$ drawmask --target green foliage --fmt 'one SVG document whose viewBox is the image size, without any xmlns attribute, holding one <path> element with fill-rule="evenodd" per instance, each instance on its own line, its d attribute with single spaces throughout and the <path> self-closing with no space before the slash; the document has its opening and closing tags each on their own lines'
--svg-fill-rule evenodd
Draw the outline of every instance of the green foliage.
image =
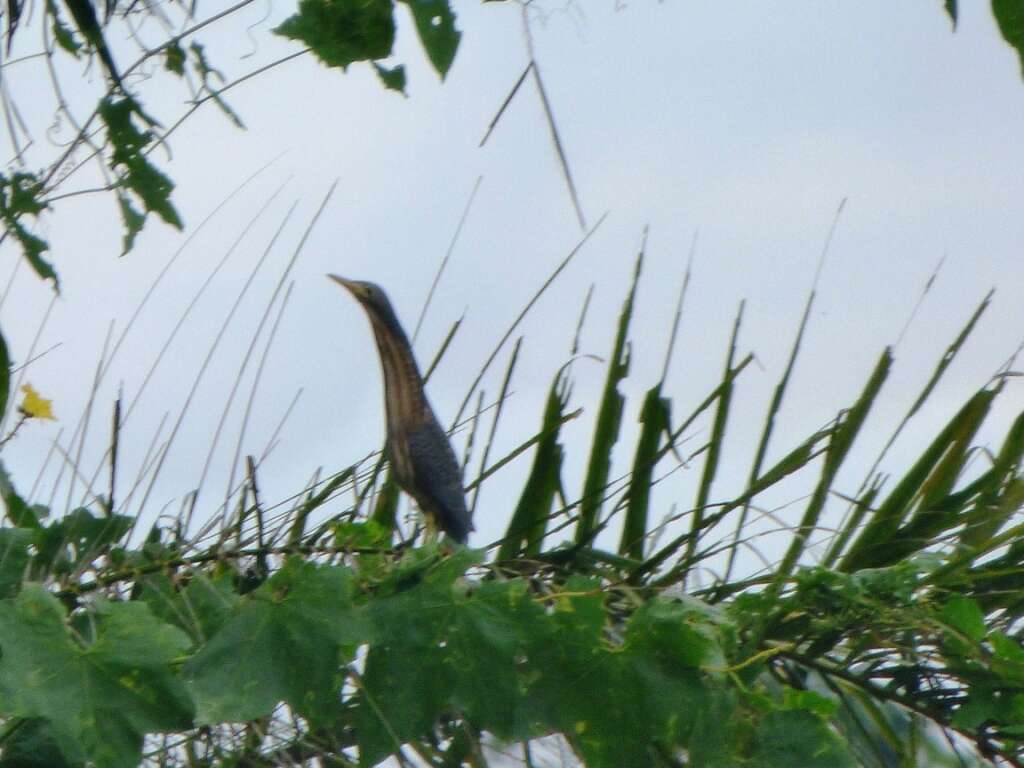
<svg viewBox="0 0 1024 768">
<path fill-rule="evenodd" d="M 0 218 L 7 233 L 11 234 L 19 244 L 24 255 L 40 278 L 53 280 L 55 287 L 59 284 L 51 264 L 41 257 L 49 248 L 48 242 L 29 232 L 21 220 L 24 216 L 38 217 L 47 206 L 42 200 L 42 182 L 36 175 L 24 172 L 16 172 L 10 177 L 0 173 Z"/>
<path fill-rule="evenodd" d="M 346 569 L 291 560 L 258 589 L 237 602 L 229 617 L 184 667 L 184 676 L 196 701 L 197 723 L 250 720 L 269 714 L 278 702 L 287 701 L 296 711 L 312 719 L 329 716 L 339 683 L 340 644 L 357 645 L 366 640 L 362 622 L 351 608 L 351 576 Z"/>
<path fill-rule="evenodd" d="M 376 61 L 390 57 L 395 37 L 394 0 L 300 0 L 298 11 L 274 30 L 276 34 L 308 45 L 324 65 L 345 69 L 354 62 L 371 61 L 385 87 L 405 93 L 405 71 L 402 65 L 387 69 Z M 408 6 L 413 17 L 420 41 L 434 68 L 442 78 L 446 75 L 454 59 L 461 34 L 455 27 L 455 15 L 447 0 L 398 0 Z"/>
<path fill-rule="evenodd" d="M 120 186 L 130 191 L 143 206 L 147 214 L 137 212 L 126 195 L 118 194 L 127 233 L 125 239 L 125 253 L 129 250 L 148 213 L 153 211 L 166 222 L 179 229 L 184 225 L 169 198 L 174 184 L 150 163 L 143 150 L 155 139 L 153 133 L 147 129 L 140 130 L 134 122 L 137 118 L 152 126 L 152 121 L 132 98 L 113 99 L 107 98 L 100 103 L 98 114 L 106 126 L 108 138 L 112 147 L 111 167 L 120 172 Z"/>
<path fill-rule="evenodd" d="M 1024 74 L 1024 0 L 992 0 L 991 7 L 1001 33 L 1006 42 L 1016 49 L 1021 62 L 1022 74 Z"/>
<path fill-rule="evenodd" d="M 532 467 L 498 552 L 498 560 L 510 559 L 527 554 L 534 555 L 540 552 L 556 494 L 561 489 L 561 472 L 564 450 L 559 441 L 560 431 L 564 419 L 568 396 L 566 382 L 561 372 L 552 383 L 544 413 L 539 440 Z"/>
<path fill-rule="evenodd" d="M 625 400 L 618 388 L 619 383 L 629 374 L 630 352 L 627 346 L 628 335 L 643 258 L 642 248 L 636 259 L 632 283 L 621 312 L 616 337 L 613 344 L 602 400 L 596 417 L 595 432 L 585 478 L 579 518 L 576 529 L 576 542 L 587 543 L 597 534 L 600 514 L 611 467 L 613 449 L 619 435 Z"/>
<path fill-rule="evenodd" d="M 6 517 L 0 538 L 0 766 L 137 766 L 150 737 L 172 734 L 161 757 L 230 765 L 304 764 L 328 756 L 342 764 L 369 766 L 409 750 L 432 765 L 485 764 L 485 746 L 560 734 L 587 766 L 779 766 L 930 765 L 938 734 L 958 733 L 964 765 L 1024 761 L 1024 653 L 1019 642 L 1024 605 L 1024 477 L 1024 413 L 1011 424 L 995 456 L 980 451 L 975 438 L 1005 386 L 1001 382 L 975 393 L 891 489 L 874 473 L 850 496 L 839 493 L 840 474 L 894 361 L 886 349 L 859 396 L 827 429 L 791 439 L 783 456 L 762 469 L 808 313 L 770 408 L 749 480 L 717 500 L 728 420 L 749 355 L 737 362 L 738 320 L 720 383 L 673 432 L 664 381 L 648 391 L 640 412 L 642 426 L 625 485 L 611 474 L 626 401 L 619 387 L 630 367 L 629 331 L 641 265 L 639 257 L 614 341 L 581 498 L 564 499 L 560 429 L 567 420 L 572 381 L 560 371 L 551 388 L 538 434 L 483 475 L 534 449 L 533 465 L 496 559 L 481 551 L 395 543 L 399 489 L 379 464 L 350 508 L 309 532 L 309 516 L 362 476 L 356 467 L 337 474 L 281 521 L 276 544 L 264 540 L 261 515 L 246 509 L 236 527 L 238 547 L 165 539 L 159 527 L 141 544 L 131 541 L 134 519 L 98 504 L 51 520 L 48 508 L 25 501 L 0 463 L 0 494 Z M 96 7 L 88 0 L 48 1 L 45 9 L 56 44 L 69 55 L 97 54 L 112 85 L 97 109 L 129 251 L 150 212 L 180 228 L 169 179 L 147 160 L 160 128 L 122 88 Z M 329 67 L 370 61 L 385 87 L 405 92 L 405 69 L 381 65 L 393 52 L 394 0 L 305 0 L 276 32 L 310 46 Z M 651 553 L 656 474 L 680 437 L 703 415 L 712 420 L 704 467 L 686 531 Z M 733 556 L 746 542 L 746 515 L 761 494 L 802 473 L 814 489 L 793 523 L 782 559 L 748 580 L 730 579 Z M 56 280 L 43 242 L 25 227 L 45 209 L 52 176 L 20 172 L 0 177 L 0 219 L 41 278 Z M 445 0 L 399 0 L 408 6 L 426 55 L 442 78 L 450 68 L 461 36 Z M 174 39 L 154 52 L 179 77 L 190 63 L 204 94 L 242 125 L 221 97 L 224 81 L 198 42 Z M 989 304 L 985 299 L 950 346 L 890 441 L 935 392 Z M 820 566 L 806 567 L 810 545 L 836 498 L 850 502 Z M 1021 3 L 993 0 L 993 12 L 1009 44 L 1023 50 Z M 694 576 L 718 555 L 729 557 L 725 577 L 697 591 Z M 0 336 L 0 412 L 10 404 L 10 359 Z M 573 544 L 549 543 L 561 518 L 576 526 Z M 622 528 L 617 554 L 600 549 L 609 526 Z M 23 4 L 8 5 L 8 42 L 17 30 Z M 261 526 L 256 546 L 243 545 L 252 518 Z M 715 542 L 710 535 L 731 522 L 733 534 Z M 955 25 L 958 4 L 945 2 Z"/>
<path fill-rule="evenodd" d="M 455 17 L 448 0 L 398 0 L 408 6 L 413 17 L 419 38 L 434 68 L 443 79 L 449 70 L 454 59 L 461 35 L 455 26 Z"/>
<path fill-rule="evenodd" d="M 156 619 L 142 604 L 100 602 L 91 607 L 86 635 L 69 625 L 66 610 L 59 600 L 40 585 L 26 584 L 17 597 L 0 601 L 0 686 L 3 715 L 15 718 L 37 718 L 45 722 L 51 737 L 69 762 L 93 761 L 97 766 L 135 766 L 139 762 L 142 739 L 146 733 L 188 728 L 192 720 L 192 704 L 182 682 L 172 670 L 172 662 L 189 647 L 186 635 Z"/>
<path fill-rule="evenodd" d="M 300 0 L 298 13 L 290 17 L 274 30 L 278 35 L 307 44 L 326 66 L 346 68 L 354 62 L 384 59 L 390 55 L 395 35 L 392 0 Z"/>
<path fill-rule="evenodd" d="M 373 66 L 378 76 L 386 88 L 405 94 L 406 82 L 406 75 L 404 65 L 397 65 L 391 68 L 385 67 L 374 61 Z"/>
</svg>

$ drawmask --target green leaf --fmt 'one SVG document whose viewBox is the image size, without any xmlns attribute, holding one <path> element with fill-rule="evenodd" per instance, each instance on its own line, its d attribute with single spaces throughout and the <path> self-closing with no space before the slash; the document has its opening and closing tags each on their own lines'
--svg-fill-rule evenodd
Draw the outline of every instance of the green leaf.
<svg viewBox="0 0 1024 768">
<path fill-rule="evenodd" d="M 89 563 L 109 549 L 110 545 L 118 541 L 133 528 L 134 517 L 119 515 L 98 518 L 84 508 L 79 508 L 41 529 L 36 535 L 37 554 L 34 562 L 44 570 L 59 573 L 68 573 Z"/>
<path fill-rule="evenodd" d="M 52 32 L 57 43 L 64 51 L 77 58 L 83 45 L 75 39 L 73 32 L 63 21 L 61 17 L 60 12 L 54 0 L 47 0 L 46 6 L 46 10 L 51 20 L 52 27 Z"/>
<path fill-rule="evenodd" d="M 212 67 L 206 57 L 203 46 L 197 42 L 192 42 L 189 47 L 194 59 L 193 67 L 200 76 L 204 87 L 212 99 L 226 116 L 240 129 L 245 129 L 245 125 L 236 112 L 224 101 L 219 92 L 211 83 L 211 78 L 216 77 L 220 82 L 224 82 L 224 78 L 221 72 Z"/>
<path fill-rule="evenodd" d="M 300 0 L 297 14 L 290 17 L 274 30 L 275 34 L 297 41 L 309 46 L 322 63 L 328 66 L 346 68 L 353 62 L 386 59 L 391 53 L 395 35 L 392 0 Z"/>
<path fill-rule="evenodd" d="M 187 585 L 183 590 L 164 573 L 148 574 L 137 582 L 143 586 L 138 598 L 147 604 L 155 615 L 187 632 L 197 644 L 202 644 L 218 632 L 231 616 L 240 599 L 234 587 L 232 574 L 227 570 L 212 577 L 200 572 L 190 574 Z"/>
<path fill-rule="evenodd" d="M 508 741 L 529 738 L 533 711 L 523 693 L 528 682 L 529 666 L 523 662 L 531 639 L 543 630 L 544 612 L 528 592 L 524 580 L 485 582 L 470 596 L 457 601 L 448 633 L 445 663 L 450 670 L 453 683 L 452 700 L 477 727 L 484 727 L 499 738 Z"/>
<path fill-rule="evenodd" d="M 754 759 L 747 764 L 754 768 L 777 768 L 784 765 L 797 766 L 804 768 L 854 768 L 857 764 L 846 748 L 822 718 L 803 710 L 789 710 L 769 713 L 760 724 L 757 733 L 757 747 Z"/>
<path fill-rule="evenodd" d="M 81 763 L 74 765 L 66 760 L 53 735 L 53 730 L 47 721 L 41 718 L 30 718 L 11 721 L 0 735 L 0 740 L 3 744 L 3 752 L 0 758 L 0 768 L 78 768 Z"/>
<path fill-rule="evenodd" d="M 2 462 L 0 462 L 0 497 L 5 505 L 7 519 L 17 528 L 40 528 L 38 508 L 29 506 L 20 496 L 15 489 L 11 480 Z"/>
<path fill-rule="evenodd" d="M 1019 0 L 992 0 L 992 12 L 997 22 L 1000 31 L 1004 39 L 1016 50 L 1021 61 L 1022 73 L 1024 73 L 1024 4 Z"/>
<path fill-rule="evenodd" d="M 447 0 L 398 0 L 408 6 L 413 17 L 420 40 L 435 70 L 443 79 L 448 72 L 454 59 L 462 33 L 455 28 L 455 15 Z"/>
<path fill-rule="evenodd" d="M 340 697 L 340 644 L 365 642 L 366 628 L 352 604 L 352 581 L 349 569 L 337 566 L 321 566 L 292 558 L 262 586 L 244 598 L 224 625 L 186 665 L 184 673 L 198 705 L 197 721 L 204 724 L 251 720 L 269 714 L 279 702 L 286 701 L 304 716 L 316 720 L 332 713 Z"/>
<path fill-rule="evenodd" d="M 944 5 L 945 9 L 951 20 L 954 31 L 956 30 L 958 19 L 958 4 L 957 0 L 945 0 Z"/>
<path fill-rule="evenodd" d="M 105 39 L 91 0 L 63 0 L 81 34 L 97 53 L 111 81 L 123 90 L 119 73 Z"/>
<path fill-rule="evenodd" d="M 457 607 L 456 582 L 470 565 L 481 560 L 482 552 L 464 549 L 439 562 L 431 551 L 415 550 L 408 553 L 394 573 L 394 578 L 381 586 L 381 593 L 367 606 L 375 640 L 368 653 L 359 694 L 359 706 L 356 724 L 361 766 L 373 766 L 398 749 L 402 743 L 431 731 L 450 698 L 452 687 L 452 677 L 442 644 Z"/>
<path fill-rule="evenodd" d="M 405 95 L 406 81 L 406 76 L 403 64 L 390 68 L 385 67 L 374 61 L 372 64 L 378 76 L 386 88 L 397 91 Z"/>
<path fill-rule="evenodd" d="M 59 289 L 57 277 L 50 263 L 42 258 L 42 254 L 49 249 L 48 243 L 27 230 L 22 222 L 24 215 L 36 217 L 48 207 L 42 202 L 43 186 L 38 177 L 30 173 L 16 172 L 10 178 L 0 173 L 0 218 L 6 230 L 18 241 L 24 255 L 40 278 L 53 280 L 55 288 Z"/>
<path fill-rule="evenodd" d="M 174 184 L 150 163 L 144 150 L 155 138 L 150 130 L 141 130 L 136 126 L 133 117 L 137 116 L 145 122 L 151 122 L 141 110 L 138 104 L 131 98 L 114 99 L 107 97 L 100 102 L 98 114 L 106 126 L 108 139 L 113 148 L 109 165 L 120 173 L 120 185 L 130 190 L 143 205 L 147 213 L 154 212 L 166 222 L 180 230 L 183 224 L 170 199 Z M 140 216 L 132 209 L 127 211 L 122 203 L 122 211 L 127 231 L 125 244 L 132 243 L 136 234 L 142 227 L 135 217 Z"/>
<path fill-rule="evenodd" d="M 125 255 L 131 251 L 134 245 L 136 236 L 143 228 L 145 221 L 145 215 L 139 212 L 133 207 L 129 198 L 123 194 L 118 194 L 118 201 L 125 232 L 123 236 L 123 246 L 122 255 Z"/>
<path fill-rule="evenodd" d="M 960 595 L 954 595 L 943 607 L 939 614 L 940 618 L 959 633 L 976 642 L 980 642 L 984 638 L 986 631 L 984 616 L 980 608 L 974 600 Z"/>
<path fill-rule="evenodd" d="M 6 598 L 15 595 L 20 588 L 30 560 L 29 548 L 33 542 L 34 536 L 32 530 L 24 528 L 2 528 L 0 532 L 0 598 Z"/>
<path fill-rule="evenodd" d="M 164 48 L 165 62 L 165 69 L 180 76 L 184 76 L 185 53 L 176 39 L 168 45 Z"/>
<path fill-rule="evenodd" d="M 40 585 L 27 584 L 16 599 L 0 601 L 0 689 L 3 712 L 10 717 L 45 719 L 65 759 L 71 762 L 91 761 L 98 766 L 133 768 L 139 764 L 144 734 L 190 728 L 193 712 L 187 692 L 170 670 L 172 662 L 189 646 L 185 634 L 156 620 L 143 604 L 99 602 L 93 611 L 94 640 L 86 644 L 74 638 L 65 623 L 66 615 L 60 602 Z"/>
<path fill-rule="evenodd" d="M 839 702 L 833 699 L 811 690 L 802 690 L 790 688 L 786 688 L 783 693 L 783 705 L 785 709 L 796 710 L 806 710 L 824 718 L 830 718 L 835 715 L 839 708 Z"/>
</svg>

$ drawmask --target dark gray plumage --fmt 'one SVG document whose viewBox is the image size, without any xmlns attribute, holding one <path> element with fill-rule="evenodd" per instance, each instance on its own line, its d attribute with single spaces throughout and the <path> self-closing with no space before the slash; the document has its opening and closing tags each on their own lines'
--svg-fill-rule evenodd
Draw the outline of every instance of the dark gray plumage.
<svg viewBox="0 0 1024 768">
<path fill-rule="evenodd" d="M 406 335 L 386 295 L 380 287 L 372 283 L 350 280 L 334 275 L 328 277 L 342 285 L 358 300 L 370 320 L 378 348 L 384 381 L 387 428 L 387 450 L 395 477 L 401 487 L 415 499 L 421 510 L 435 520 L 439 528 L 458 543 L 465 543 L 473 527 L 465 501 L 459 466 L 447 435 L 441 427 L 426 397 L 421 376 Z"/>
</svg>

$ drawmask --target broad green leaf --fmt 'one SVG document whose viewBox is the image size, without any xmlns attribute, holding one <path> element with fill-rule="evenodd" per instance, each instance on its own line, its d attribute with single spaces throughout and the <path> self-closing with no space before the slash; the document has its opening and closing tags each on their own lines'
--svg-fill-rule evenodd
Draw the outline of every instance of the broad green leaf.
<svg viewBox="0 0 1024 768">
<path fill-rule="evenodd" d="M 803 768 L 856 768 L 857 764 L 849 752 L 826 722 L 816 715 L 804 710 L 789 710 L 766 714 L 757 731 L 757 745 L 754 758 L 747 764 L 754 768 L 778 768 L 782 766 L 799 766 Z"/>
<path fill-rule="evenodd" d="M 204 724 L 251 720 L 268 714 L 283 700 L 312 720 L 330 715 L 339 698 L 341 644 L 364 642 L 367 628 L 352 605 L 352 581 L 348 569 L 336 566 L 320 566 L 292 558 L 264 584 L 241 600 L 228 620 L 185 666 L 184 675 L 198 704 L 197 721 Z"/>
<path fill-rule="evenodd" d="M 1024 73 L 1024 6 L 1020 0 L 992 0 L 992 10 L 1003 38 L 1016 50 L 1021 61 L 1022 73 Z"/>
<path fill-rule="evenodd" d="M 408 553 L 405 567 L 395 570 L 396 579 L 382 585 L 381 594 L 368 604 L 367 611 L 373 625 L 373 643 L 368 654 L 358 697 L 357 733 L 361 766 L 374 766 L 406 741 L 429 733 L 446 707 L 452 692 L 452 672 L 445 664 L 445 650 L 442 646 L 460 599 L 456 593 L 457 581 L 469 566 L 480 561 L 482 552 L 464 549 L 439 562 L 432 553 L 415 550 Z"/>
<path fill-rule="evenodd" d="M 87 644 L 76 639 L 65 624 L 66 616 L 62 604 L 41 586 L 27 584 L 16 598 L 0 601 L 0 707 L 10 717 L 45 719 L 65 758 L 71 762 L 90 760 L 97 766 L 133 768 L 140 763 L 143 735 L 192 727 L 191 701 L 170 667 L 189 645 L 188 638 L 179 630 L 159 622 L 143 604 L 102 602 L 95 606 L 93 624 L 96 636 Z"/>
<path fill-rule="evenodd" d="M 445 663 L 450 670 L 453 683 L 452 700 L 478 728 L 484 728 L 504 741 L 528 738 L 531 734 L 530 724 L 534 713 L 523 693 L 528 681 L 531 668 L 525 659 L 530 639 L 543 630 L 544 612 L 527 590 L 527 584 L 522 580 L 485 582 L 470 595 L 457 601 L 448 632 Z"/>
<path fill-rule="evenodd" d="M 0 768 L 77 768 L 82 764 L 69 762 L 61 751 L 53 735 L 53 730 L 48 722 L 41 718 L 30 718 L 11 721 L 0 735 L 4 751 L 0 757 Z"/>
<path fill-rule="evenodd" d="M 442 78 L 446 76 L 454 59 L 461 35 L 460 31 L 455 26 L 455 15 L 448 0 L 398 0 L 408 6 L 413 17 L 420 40 L 434 68 Z"/>
<path fill-rule="evenodd" d="M 38 531 L 36 538 L 37 553 L 33 564 L 43 571 L 66 574 L 89 563 L 109 549 L 110 545 L 121 540 L 134 526 L 134 517 L 115 514 L 109 517 L 97 517 L 85 508 L 79 508 Z"/>
<path fill-rule="evenodd" d="M 800 690 L 787 687 L 784 691 L 783 705 L 785 709 L 806 710 L 824 718 L 829 718 L 835 715 L 839 707 L 839 703 L 834 699 L 811 690 Z"/>
<path fill-rule="evenodd" d="M 34 535 L 33 530 L 26 528 L 1 528 L 0 533 L 0 598 L 6 598 L 14 595 L 18 592 L 25 577 L 30 560 L 29 547 L 33 544 Z"/>
<path fill-rule="evenodd" d="M 218 632 L 231 616 L 240 599 L 233 583 L 233 576 L 228 570 L 212 577 L 200 572 L 188 574 L 187 586 L 181 588 L 164 573 L 148 574 L 137 582 L 142 586 L 139 599 L 147 604 L 155 615 L 187 632 L 197 644 L 203 644 Z"/>
<path fill-rule="evenodd" d="M 20 528 L 29 528 L 36 529 L 40 528 L 39 517 L 47 511 L 43 508 L 27 504 L 17 492 L 2 462 L 0 462 L 0 498 L 5 503 L 6 516 L 13 526 Z"/>
<path fill-rule="evenodd" d="M 712 689 L 705 698 L 700 709 L 694 713 L 695 724 L 689 743 L 689 752 L 693 765 L 703 768 L 735 768 L 739 762 L 735 753 L 738 746 L 751 742 L 753 727 L 750 716 L 740 707 L 734 692 L 729 690 Z"/>
<path fill-rule="evenodd" d="M 664 745 L 687 744 L 697 721 L 696 714 L 703 708 L 710 693 L 699 667 L 706 666 L 725 667 L 727 662 L 717 640 L 716 631 L 707 614 L 702 614 L 681 603 L 656 597 L 636 611 L 628 623 L 623 651 L 616 655 L 623 669 L 622 695 L 633 699 L 626 705 L 634 719 L 633 730 L 649 741 L 656 741 Z M 617 690 L 609 695 L 619 695 Z"/>
<path fill-rule="evenodd" d="M 723 652 L 717 645 L 713 629 L 705 617 L 700 616 L 677 601 L 655 597 L 638 608 L 627 624 L 625 642 L 627 649 L 634 652 L 642 652 L 661 659 L 674 668 L 696 669 L 708 665 L 722 667 L 726 664 Z"/>
<path fill-rule="evenodd" d="M 392 0 L 300 0 L 297 12 L 272 31 L 276 34 L 300 42 L 308 46 L 322 63 L 328 66 L 346 68 L 354 62 L 384 59 L 391 54 L 395 33 Z"/>
<path fill-rule="evenodd" d="M 958 0 L 945 0 L 944 4 L 946 12 L 949 16 L 955 32 L 958 22 Z"/>
<path fill-rule="evenodd" d="M 446 708 L 451 691 L 450 673 L 443 663 L 443 653 L 439 646 L 408 647 L 400 641 L 393 644 L 372 646 L 368 654 L 359 695 L 360 704 L 356 724 L 360 758 L 359 766 L 376 766 L 383 758 L 396 752 L 404 742 L 430 733 L 439 717 Z"/>
<path fill-rule="evenodd" d="M 594 697 L 603 698 L 604 686 L 601 669 L 605 660 L 602 644 L 602 635 L 607 619 L 604 609 L 604 596 L 597 581 L 573 574 L 564 584 L 559 594 L 552 599 L 544 631 L 532 637 L 527 653 L 531 676 L 528 695 L 536 708 L 538 719 L 562 730 L 569 736 L 578 726 L 576 711 Z"/>
<path fill-rule="evenodd" d="M 985 635 L 986 631 L 984 616 L 977 603 L 969 598 L 959 595 L 955 595 L 948 600 L 939 613 L 940 618 L 959 633 L 978 643 Z"/>
</svg>

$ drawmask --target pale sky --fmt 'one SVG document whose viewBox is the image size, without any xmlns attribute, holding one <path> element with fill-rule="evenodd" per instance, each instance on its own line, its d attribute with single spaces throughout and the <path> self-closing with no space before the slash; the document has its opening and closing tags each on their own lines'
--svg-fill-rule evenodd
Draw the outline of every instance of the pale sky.
<svg viewBox="0 0 1024 768">
<path fill-rule="evenodd" d="M 966 350 L 884 467 L 898 474 L 969 394 L 987 382 L 1023 339 L 1024 84 L 1017 55 L 1001 39 L 985 4 L 965 4 L 955 35 L 940 3 L 668 2 L 533 3 L 530 18 L 534 46 L 588 224 L 608 213 L 603 224 L 522 325 L 523 350 L 492 461 L 536 432 L 550 382 L 566 360 L 588 285 L 595 285 L 580 352 L 607 356 L 644 227 L 651 228 L 633 328 L 633 366 L 622 391 L 629 397 L 614 475 L 629 470 L 641 397 L 660 373 L 689 245 L 698 233 L 694 269 L 666 392 L 679 419 L 717 385 L 738 302 L 748 300 L 738 353 L 758 356 L 739 383 L 714 501 L 741 492 L 772 390 L 781 374 L 836 208 L 847 199 L 822 273 L 815 312 L 769 455 L 775 461 L 856 398 L 884 345 L 895 342 L 939 259 L 945 264 L 896 353 L 897 365 L 837 488 L 851 492 L 967 318 L 992 286 L 997 295 Z M 383 440 L 382 391 L 371 333 L 358 305 L 322 276 L 329 271 L 381 283 L 410 331 L 478 178 L 483 179 L 416 345 L 424 367 L 456 319 L 466 320 L 428 388 L 442 423 L 449 423 L 482 362 L 532 294 L 581 236 L 533 82 L 526 83 L 483 149 L 477 143 L 528 59 L 519 4 L 455 2 L 463 42 L 444 84 L 428 66 L 402 7 L 396 59 L 408 65 L 408 99 L 384 90 L 366 64 L 341 73 L 302 56 L 232 90 L 227 99 L 249 128 L 241 132 L 207 104 L 171 137 L 172 156 L 154 156 L 178 185 L 173 198 L 188 225 L 183 236 L 152 218 L 132 254 L 119 259 L 120 231 L 113 199 L 96 195 L 64 200 L 43 223 L 64 288 L 35 351 L 62 344 L 29 367 L 27 379 L 54 403 L 60 422 L 27 425 L 3 453 L 19 489 L 27 495 L 59 429 L 64 449 L 86 403 L 110 322 L 118 336 L 147 289 L 188 235 L 243 179 L 277 158 L 188 244 L 129 334 L 100 386 L 80 467 L 89 476 L 107 443 L 112 402 L 120 385 L 131 401 L 181 312 L 253 216 L 281 188 L 200 300 L 124 428 L 118 496 L 124 499 L 166 411 L 166 437 L 240 288 L 294 202 L 298 205 L 240 307 L 198 389 L 143 513 L 176 512 L 183 496 L 196 486 L 236 372 L 282 271 L 331 183 L 339 184 L 289 277 L 295 283 L 257 393 L 241 451 L 260 455 L 296 393 L 303 390 L 259 476 L 266 505 L 299 491 L 318 465 L 333 473 L 365 456 Z M 268 31 L 294 9 L 257 3 L 199 36 L 213 62 L 232 80 L 296 49 Z M 566 492 L 577 498 L 605 369 L 598 361 L 575 363 L 572 408 L 586 409 L 564 432 Z M 0 316 L 14 359 L 24 361 L 52 292 L 22 268 Z M 527 454 L 485 487 L 472 543 L 483 545 L 502 535 L 533 457 Z M 261 340 L 206 475 L 197 516 L 202 519 L 222 501 Z M 56 150 L 45 141 L 52 113 L 41 72 L 7 82 L 36 131 L 35 162 L 51 162 Z M 651 519 L 692 506 L 702 466 L 700 459 L 658 486 Z M 181 114 L 187 94 L 163 74 L 138 87 L 157 118 L 169 126 Z M 979 439 L 995 448 L 1024 404 L 1024 389 L 1013 381 Z M 54 457 L 32 500 L 48 504 L 59 461 Z M 484 381 L 489 398 L 498 392 L 511 344 Z M 99 75 L 69 67 L 68 88 L 93 88 Z M 18 254 L 8 242 L 0 255 L 0 276 L 10 274 Z M 68 504 L 67 471 L 53 501 L 56 512 Z M 708 437 L 704 421 L 685 444 L 694 448 Z M 779 513 L 791 525 L 802 512 L 798 504 Z M 774 498 L 780 504 L 801 496 L 797 486 Z M 199 4 L 199 19 L 220 8 Z"/>
</svg>

